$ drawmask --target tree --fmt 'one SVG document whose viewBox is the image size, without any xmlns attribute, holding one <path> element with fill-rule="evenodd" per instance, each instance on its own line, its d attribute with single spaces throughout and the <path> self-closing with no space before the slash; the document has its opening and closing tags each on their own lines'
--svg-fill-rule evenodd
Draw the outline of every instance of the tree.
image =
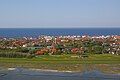
<svg viewBox="0 0 120 80">
<path fill-rule="evenodd" d="M 30 51 L 26 48 L 24 48 L 18 47 L 17 50 L 17 52 L 28 53 Z"/>
<path fill-rule="evenodd" d="M 102 54 L 103 50 L 103 47 L 98 45 L 97 45 L 93 47 L 95 49 L 93 50 L 95 54 Z"/>
</svg>

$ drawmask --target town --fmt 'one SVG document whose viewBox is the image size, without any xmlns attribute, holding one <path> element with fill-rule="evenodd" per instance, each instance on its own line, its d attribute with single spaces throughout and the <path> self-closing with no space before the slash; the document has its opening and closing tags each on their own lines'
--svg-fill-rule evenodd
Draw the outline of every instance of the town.
<svg viewBox="0 0 120 80">
<path fill-rule="evenodd" d="M 15 38 L 7 38 L 1 37 L 0 40 L 0 57 L 17 57 L 14 55 L 18 54 L 27 55 L 32 55 L 36 56 L 41 55 L 54 55 L 71 54 L 75 54 L 79 55 L 88 54 L 111 54 L 120 55 L 120 36 L 118 35 L 113 35 L 103 36 L 105 35 L 99 36 L 87 36 L 89 35 L 78 36 L 72 35 L 74 36 L 67 35 L 69 36 L 50 36 L 42 35 L 36 38 L 29 37 Z M 12 55 L 8 54 L 11 53 Z"/>
</svg>

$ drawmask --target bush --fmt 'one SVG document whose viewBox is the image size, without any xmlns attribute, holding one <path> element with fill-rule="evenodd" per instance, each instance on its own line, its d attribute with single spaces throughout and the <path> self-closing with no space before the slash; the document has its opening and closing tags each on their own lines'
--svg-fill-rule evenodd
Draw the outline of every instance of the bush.
<svg viewBox="0 0 120 80">
<path fill-rule="evenodd" d="M 30 55 L 31 54 L 35 54 L 37 50 L 29 50 Z"/>
<path fill-rule="evenodd" d="M 28 58 L 32 58 L 36 56 L 33 54 L 29 54 L 25 57 Z"/>
<path fill-rule="evenodd" d="M 17 52 L 28 53 L 30 51 L 26 48 L 17 48 Z"/>
</svg>

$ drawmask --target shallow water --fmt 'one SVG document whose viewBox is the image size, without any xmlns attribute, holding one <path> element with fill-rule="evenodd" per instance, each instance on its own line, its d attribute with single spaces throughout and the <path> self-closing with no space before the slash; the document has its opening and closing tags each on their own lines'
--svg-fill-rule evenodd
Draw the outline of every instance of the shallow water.
<svg viewBox="0 0 120 80">
<path fill-rule="evenodd" d="M 106 74 L 101 72 L 97 70 L 91 71 L 86 71 L 81 73 L 79 72 L 61 72 L 45 71 L 34 70 L 19 68 L 15 68 L 17 69 L 9 70 L 4 69 L 2 70 L 1 68 L 0 73 L 0 80 L 120 80 L 120 74 Z"/>
</svg>

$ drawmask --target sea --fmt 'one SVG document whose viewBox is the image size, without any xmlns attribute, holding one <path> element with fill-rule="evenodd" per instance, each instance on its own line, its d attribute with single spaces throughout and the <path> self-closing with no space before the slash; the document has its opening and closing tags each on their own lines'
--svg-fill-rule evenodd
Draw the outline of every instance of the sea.
<svg viewBox="0 0 120 80">
<path fill-rule="evenodd" d="M 103 35 L 120 35 L 120 28 L 0 28 L 0 37 L 37 37 L 41 35 L 57 36 L 59 36 L 63 35 L 61 36 L 72 35 L 89 35 L 91 36 L 96 35 L 94 36 Z"/>
</svg>

